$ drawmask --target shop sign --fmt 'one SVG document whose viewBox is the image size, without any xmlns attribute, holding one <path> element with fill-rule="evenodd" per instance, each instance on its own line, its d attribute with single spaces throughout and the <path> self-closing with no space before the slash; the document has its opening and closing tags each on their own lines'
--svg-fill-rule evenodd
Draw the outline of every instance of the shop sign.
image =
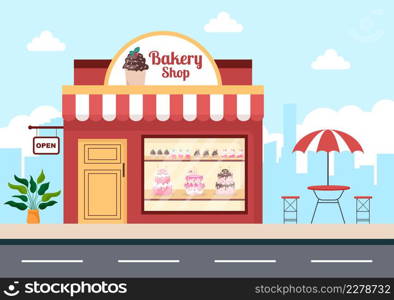
<svg viewBox="0 0 394 300">
<path fill-rule="evenodd" d="M 177 33 L 169 32 L 157 32 L 141 36 L 131 41 L 122 48 L 114 57 L 108 69 L 106 80 L 106 84 L 113 85 L 221 85 L 220 74 L 213 58 L 199 43 L 187 37 Z"/>
<path fill-rule="evenodd" d="M 59 137 L 38 136 L 33 138 L 33 153 L 36 155 L 58 155 L 60 152 L 60 141 Z"/>
</svg>

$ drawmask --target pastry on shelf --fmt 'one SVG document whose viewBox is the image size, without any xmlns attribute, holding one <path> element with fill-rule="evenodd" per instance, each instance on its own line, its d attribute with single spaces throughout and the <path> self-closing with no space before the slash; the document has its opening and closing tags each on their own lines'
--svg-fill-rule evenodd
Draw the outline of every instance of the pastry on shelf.
<svg viewBox="0 0 394 300">
<path fill-rule="evenodd" d="M 204 159 L 209 158 L 209 150 L 205 150 L 203 154 L 203 157 Z"/>
<path fill-rule="evenodd" d="M 236 157 L 236 153 L 234 149 L 232 149 L 228 151 L 228 158 L 233 159 Z"/>
<path fill-rule="evenodd" d="M 204 192 L 205 185 L 203 182 L 203 176 L 198 174 L 194 171 L 190 170 L 185 177 L 185 183 L 184 185 L 186 194 L 192 196 L 198 195 L 202 195 Z"/>
<path fill-rule="evenodd" d="M 179 150 L 178 153 L 178 158 L 179 160 L 183 160 L 184 159 L 184 155 L 183 150 Z"/>
<path fill-rule="evenodd" d="M 172 185 L 169 173 L 166 169 L 158 169 L 155 175 L 155 180 L 153 188 L 153 193 L 156 195 L 160 195 L 160 196 L 164 195 L 168 195 L 172 194 Z"/>
<path fill-rule="evenodd" d="M 191 158 L 190 151 L 188 150 L 186 150 L 184 157 L 186 160 L 190 160 Z"/>
<path fill-rule="evenodd" d="M 193 155 L 194 159 L 198 160 L 199 158 L 200 160 L 201 153 L 200 155 L 200 150 L 196 150 Z"/>
<path fill-rule="evenodd" d="M 167 148 L 164 152 L 165 157 L 166 157 L 167 159 L 170 154 L 169 150 Z"/>
<path fill-rule="evenodd" d="M 241 159 L 245 158 L 244 157 L 244 151 L 240 149 L 241 150 L 238 150 L 236 154 L 236 158 Z"/>
<path fill-rule="evenodd" d="M 218 150 L 214 150 L 212 153 L 212 158 L 217 159 L 219 157 L 218 152 Z"/>
<path fill-rule="evenodd" d="M 163 153 L 161 149 L 157 150 L 156 155 L 157 153 L 157 159 L 163 159 Z"/>
<path fill-rule="evenodd" d="M 175 160 L 177 159 L 177 152 L 174 148 L 171 152 L 170 159 Z"/>
<path fill-rule="evenodd" d="M 223 149 L 220 154 L 220 157 L 223 159 L 227 159 L 228 155 L 227 153 L 227 149 Z"/>
<path fill-rule="evenodd" d="M 235 192 L 235 183 L 233 178 L 233 174 L 227 169 L 223 169 L 218 173 L 217 177 L 216 188 L 216 194 L 219 195 L 233 195 Z"/>
</svg>

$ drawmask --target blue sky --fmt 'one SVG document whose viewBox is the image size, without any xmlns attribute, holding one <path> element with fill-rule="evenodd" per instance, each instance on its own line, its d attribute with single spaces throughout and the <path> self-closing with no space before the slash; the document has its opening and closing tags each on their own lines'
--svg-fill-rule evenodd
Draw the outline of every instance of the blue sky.
<svg viewBox="0 0 394 300">
<path fill-rule="evenodd" d="M 248 1 L 201 1 L 186 5 L 185 1 L 90 1 L 0 1 L 0 29 L 2 38 L 0 59 L 2 84 L 1 102 L 0 127 L 6 126 L 12 117 L 18 114 L 28 114 L 39 105 L 51 105 L 61 110 L 61 85 L 73 83 L 73 58 L 111 58 L 121 46 L 134 37 L 147 32 L 158 30 L 169 30 L 181 32 L 201 42 L 215 58 L 252 58 L 254 62 L 254 83 L 265 85 L 266 98 L 265 105 L 265 125 L 272 131 L 282 131 L 282 107 L 284 103 L 297 103 L 299 120 L 315 108 L 324 106 L 336 109 L 349 104 L 355 104 L 366 110 L 370 110 L 374 103 L 383 98 L 394 99 L 393 77 L 394 69 L 394 1 L 337 0 L 323 1 L 302 0 Z M 313 60 L 329 48 L 333 48 L 352 65 L 351 69 L 339 71 L 317 71 L 309 67 Z M 67 46 L 65 52 L 28 52 L 25 45 L 44 30 L 49 30 Z M 216 17 L 220 11 L 225 11 L 245 27 L 242 33 L 206 33 L 203 28 L 210 19 Z M 364 41 L 356 36 L 375 36 L 383 32 L 383 36 Z"/>
<path fill-rule="evenodd" d="M 109 59 L 126 43 L 133 38 L 147 32 L 161 30 L 177 31 L 196 39 L 216 58 L 238 59 L 243 58 L 253 58 L 254 84 L 265 85 L 265 116 L 264 123 L 270 132 L 282 132 L 283 104 L 296 103 L 298 122 L 302 135 L 321 126 L 328 127 L 336 126 L 356 136 L 366 149 L 365 164 L 372 165 L 377 153 L 394 153 L 394 142 L 386 138 L 394 131 L 394 101 L 378 101 L 382 99 L 394 99 L 393 77 L 394 73 L 394 0 L 308 0 L 202 1 L 188 2 L 179 0 L 155 1 L 96 0 L 40 1 L 0 1 L 0 31 L 2 40 L 0 50 L 1 79 L 0 148 L 6 135 L 1 130 L 17 115 L 32 115 L 24 120 L 27 124 L 43 114 L 56 115 L 50 105 L 61 111 L 61 86 L 73 82 L 73 59 Z M 203 26 L 222 11 L 228 12 L 245 29 L 239 33 L 206 33 Z M 59 52 L 29 52 L 26 45 L 45 30 L 49 30 L 66 45 L 66 50 Z M 339 55 L 351 64 L 351 68 L 346 70 L 313 70 L 310 64 L 328 49 L 335 49 Z M 2 150 L 3 155 L 2 182 L 8 182 L 11 173 L 17 172 L 20 150 Z M 33 158 L 26 161 L 26 171 L 37 173 L 42 165 L 45 169 L 58 170 L 58 166 L 50 161 Z M 46 214 L 42 222 L 60 221 L 62 205 L 52 209 L 54 214 Z M 8 217 L 21 223 L 25 223 L 25 215 L 17 211 Z M 53 172 L 54 186 L 61 185 L 61 180 Z M 30 149 L 31 137 L 26 136 L 26 148 Z M 12 135 L 20 137 L 26 132 L 22 123 L 23 132 Z M 359 106 L 343 109 L 338 109 L 349 105 Z M 32 113 L 38 106 L 48 105 Z M 15 132 L 11 123 L 9 132 Z M 375 131 L 382 132 L 381 136 L 376 136 Z M 4 223 L 6 216 L 0 215 Z"/>
</svg>

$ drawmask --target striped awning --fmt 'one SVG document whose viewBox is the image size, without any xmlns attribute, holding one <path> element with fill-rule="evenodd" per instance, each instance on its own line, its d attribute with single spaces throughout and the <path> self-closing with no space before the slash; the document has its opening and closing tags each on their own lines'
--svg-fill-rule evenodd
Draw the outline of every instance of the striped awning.
<svg viewBox="0 0 394 300">
<path fill-rule="evenodd" d="M 170 120 L 177 121 L 183 120 L 190 121 L 198 120 L 205 121 L 210 119 L 214 121 L 229 120 L 252 121 L 260 121 L 263 117 L 263 93 L 259 94 L 159 94 L 75 94 L 63 93 L 63 117 L 65 121 L 70 121 L 74 120 L 83 121 L 98 121 L 102 120 L 109 121 L 125 121 L 129 120 L 134 121 L 151 121 L 155 120 L 164 121 Z"/>
</svg>

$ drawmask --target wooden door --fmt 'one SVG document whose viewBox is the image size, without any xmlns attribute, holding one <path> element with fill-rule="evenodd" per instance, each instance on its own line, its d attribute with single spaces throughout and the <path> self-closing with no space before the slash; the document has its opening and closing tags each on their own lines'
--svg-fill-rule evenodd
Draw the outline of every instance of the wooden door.
<svg viewBox="0 0 394 300">
<path fill-rule="evenodd" d="M 127 140 L 119 139 L 80 139 L 78 142 L 78 223 L 127 223 L 127 176 L 126 171 L 127 161 Z"/>
</svg>

